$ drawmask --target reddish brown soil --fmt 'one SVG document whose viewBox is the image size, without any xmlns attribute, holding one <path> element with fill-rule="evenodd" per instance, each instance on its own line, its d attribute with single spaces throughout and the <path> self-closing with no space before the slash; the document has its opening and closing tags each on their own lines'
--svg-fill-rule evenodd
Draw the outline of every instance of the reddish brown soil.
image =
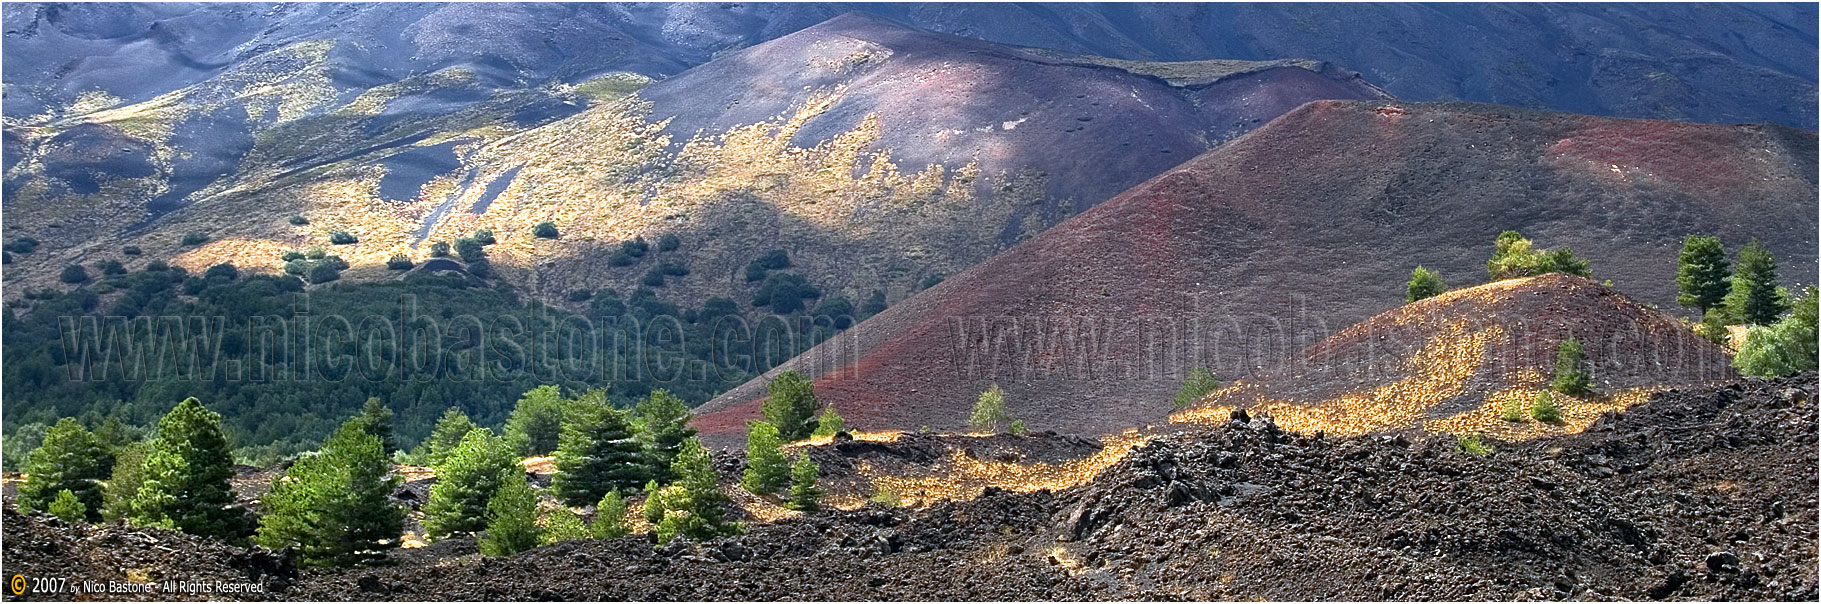
<svg viewBox="0 0 1821 604">
<path fill-rule="evenodd" d="M 852 426 L 868 430 L 961 427 L 978 393 L 996 381 L 1006 389 L 1009 410 L 1033 428 L 1091 433 L 1157 421 L 1188 368 L 1207 364 L 1225 381 L 1256 374 L 1344 327 L 1401 304 L 1409 271 L 1419 264 L 1437 270 L 1456 288 L 1485 281 L 1484 263 L 1500 230 L 1517 229 L 1543 247 L 1568 246 L 1591 262 L 1594 275 L 1641 302 L 1674 309 L 1675 254 L 1687 233 L 1713 233 L 1734 249 L 1757 236 L 1780 258 L 1786 283 L 1816 282 L 1816 135 L 1775 126 L 1723 126 L 1589 117 L 1485 105 L 1322 101 L 1310 103 L 891 308 L 786 365 L 816 376 L 818 397 L 837 404 Z M 700 429 L 730 443 L 763 395 L 764 376 L 703 406 Z"/>
</svg>

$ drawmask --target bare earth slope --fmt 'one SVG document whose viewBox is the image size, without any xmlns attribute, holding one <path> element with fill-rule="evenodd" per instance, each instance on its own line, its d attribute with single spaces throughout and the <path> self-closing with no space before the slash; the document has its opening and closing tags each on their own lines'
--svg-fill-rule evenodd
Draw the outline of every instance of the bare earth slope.
<svg viewBox="0 0 1821 604">
<path fill-rule="evenodd" d="M 1674 257 L 1686 233 L 1714 233 L 1734 248 L 1757 236 L 1781 259 L 1785 281 L 1805 285 L 1816 281 L 1816 134 L 1774 126 L 1722 126 L 1588 117 L 1473 104 L 1311 103 L 1140 186 L 889 310 L 790 363 L 817 378 L 817 395 L 838 405 L 851 424 L 865 429 L 963 426 L 976 395 L 995 381 L 1005 388 L 1011 412 L 1037 430 L 1104 431 L 1161 419 L 1184 372 L 1203 364 L 1227 381 L 1252 374 L 1341 329 L 1401 303 L 1409 271 L 1419 264 L 1438 270 L 1457 288 L 1485 280 L 1483 264 L 1499 231 L 1516 228 L 1545 248 L 1566 245 L 1591 262 L 1595 276 L 1642 302 L 1674 308 Z M 706 404 L 699 424 L 706 432 L 737 433 L 763 395 L 763 377 Z"/>
</svg>

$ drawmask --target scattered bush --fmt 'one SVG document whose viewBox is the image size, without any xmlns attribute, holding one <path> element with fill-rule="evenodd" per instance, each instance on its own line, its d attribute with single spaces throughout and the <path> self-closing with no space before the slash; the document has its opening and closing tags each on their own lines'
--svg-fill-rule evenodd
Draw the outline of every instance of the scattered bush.
<svg viewBox="0 0 1821 604">
<path fill-rule="evenodd" d="M 29 254 L 34 252 L 39 243 L 39 241 L 31 237 L 18 237 L 6 243 L 3 248 L 5 251 L 17 254 Z"/>
<path fill-rule="evenodd" d="M 470 263 L 467 268 L 468 274 L 481 279 L 486 279 L 492 277 L 491 265 L 489 261 L 482 259 Z"/>
<path fill-rule="evenodd" d="M 450 243 L 443 241 L 435 241 L 430 246 L 430 253 L 432 257 L 440 258 L 449 256 L 450 252 Z"/>
<path fill-rule="evenodd" d="M 1173 410 L 1180 411 L 1188 408 L 1219 388 L 1219 382 L 1207 368 L 1197 367 L 1190 371 L 1173 400 Z"/>
<path fill-rule="evenodd" d="M 533 235 L 539 238 L 554 239 L 559 237 L 559 231 L 552 221 L 542 221 L 533 226 Z"/>
<path fill-rule="evenodd" d="M 1459 436 L 1457 443 L 1460 451 L 1471 455 L 1482 456 L 1489 454 L 1496 451 L 1491 445 L 1485 441 L 1483 435 L 1477 434 Z"/>
<path fill-rule="evenodd" d="M 669 252 L 674 251 L 680 248 L 680 238 L 674 234 L 666 234 L 659 237 L 657 247 L 660 252 Z"/>
<path fill-rule="evenodd" d="M 1517 231 L 1504 231 L 1495 242 L 1495 253 L 1487 263 L 1487 269 L 1491 279 L 1496 280 L 1533 276 L 1556 272 L 1591 277 L 1587 262 L 1574 256 L 1571 250 L 1565 247 L 1547 251 L 1535 250 L 1531 241 L 1522 237 Z"/>
<path fill-rule="evenodd" d="M 294 261 L 304 260 L 305 256 L 302 252 L 294 250 L 286 250 L 281 253 L 281 260 L 288 263 Z"/>
<path fill-rule="evenodd" d="M 1029 434 L 1028 428 L 1022 420 L 1013 420 L 1008 428 L 1008 433 L 1017 436 L 1025 436 Z"/>
<path fill-rule="evenodd" d="M 321 262 L 307 268 L 306 278 L 309 283 L 316 284 L 328 283 L 339 279 L 340 269 L 333 263 Z"/>
<path fill-rule="evenodd" d="M 1003 390 L 995 383 L 980 395 L 974 408 L 969 421 L 970 427 L 976 430 L 992 433 L 997 433 L 999 422 L 1011 422 L 1012 418 L 1006 410 Z"/>
<path fill-rule="evenodd" d="M 861 308 L 861 319 L 868 318 L 881 312 L 887 309 L 888 305 L 883 291 L 875 289 L 871 295 Z"/>
<path fill-rule="evenodd" d="M 876 487 L 875 494 L 868 500 L 888 507 L 901 507 L 903 503 L 901 498 L 896 491 L 889 486 L 882 484 Z"/>
<path fill-rule="evenodd" d="M 300 214 L 294 214 L 288 218 L 289 224 L 296 226 L 303 226 L 309 224 L 309 220 Z"/>
<path fill-rule="evenodd" d="M 477 262 L 486 258 L 486 253 L 483 247 L 484 244 L 478 240 L 470 237 L 464 237 L 456 240 L 454 247 L 456 254 L 463 262 L 470 263 Z"/>
<path fill-rule="evenodd" d="M 209 236 L 205 233 L 199 232 L 189 232 L 182 236 L 181 245 L 186 246 L 196 246 L 205 243 L 209 240 Z"/>
<path fill-rule="evenodd" d="M 851 326 L 854 320 L 854 310 L 852 304 L 844 297 L 838 296 L 822 300 L 809 312 L 813 316 L 819 318 L 827 318 L 836 329 L 846 329 Z"/>
<path fill-rule="evenodd" d="M 238 268 L 230 263 L 222 263 L 211 266 L 205 271 L 203 277 L 206 281 L 223 282 L 233 281 L 239 278 Z"/>
<path fill-rule="evenodd" d="M 387 264 L 388 269 L 397 271 L 408 270 L 414 267 L 414 262 L 406 255 L 402 253 L 398 253 L 393 255 L 388 259 Z"/>
<path fill-rule="evenodd" d="M 1564 394 L 1577 395 L 1588 393 L 1590 389 L 1590 377 L 1586 363 L 1586 356 L 1582 346 L 1576 339 L 1570 338 L 1559 344 L 1552 387 L 1556 391 Z"/>
<path fill-rule="evenodd" d="M 141 248 L 135 245 L 127 245 L 122 248 L 122 254 L 130 256 L 138 256 L 142 254 Z"/>
<path fill-rule="evenodd" d="M 592 290 L 585 289 L 571 290 L 566 297 L 569 302 L 582 302 L 587 301 L 593 297 L 594 293 Z"/>
<path fill-rule="evenodd" d="M 486 228 L 476 229 L 472 236 L 475 241 L 484 246 L 495 244 L 497 241 L 492 231 Z"/>
<path fill-rule="evenodd" d="M 568 507 L 563 506 L 558 508 L 546 517 L 541 537 L 542 544 L 551 544 L 566 541 L 587 539 L 592 536 L 589 529 L 575 512 Z"/>
<path fill-rule="evenodd" d="M 784 314 L 794 313 L 804 308 L 803 300 L 817 298 L 821 295 L 818 289 L 810 285 L 803 276 L 791 273 L 776 273 L 769 276 L 752 300 L 752 306 L 757 307 L 770 306 L 773 313 Z"/>
<path fill-rule="evenodd" d="M 81 284 L 87 282 L 89 279 L 88 271 L 78 264 L 70 264 L 63 268 L 59 276 L 60 281 L 69 284 Z"/>
<path fill-rule="evenodd" d="M 1420 266 L 1414 269 L 1406 289 L 1406 302 L 1414 302 L 1441 294 L 1446 291 L 1446 286 L 1439 274 Z"/>
<path fill-rule="evenodd" d="M 328 257 L 326 250 L 320 246 L 314 246 L 305 251 L 305 258 L 309 260 L 322 260 Z"/>
<path fill-rule="evenodd" d="M 761 281 L 766 278 L 768 271 L 779 270 L 789 268 L 790 264 L 787 253 L 781 249 L 774 249 L 763 254 L 749 263 L 745 270 L 746 281 L 751 282 Z"/>
<path fill-rule="evenodd" d="M 329 232 L 329 238 L 331 243 L 337 245 L 345 245 L 357 243 L 357 237 L 345 230 L 337 229 Z"/>
</svg>

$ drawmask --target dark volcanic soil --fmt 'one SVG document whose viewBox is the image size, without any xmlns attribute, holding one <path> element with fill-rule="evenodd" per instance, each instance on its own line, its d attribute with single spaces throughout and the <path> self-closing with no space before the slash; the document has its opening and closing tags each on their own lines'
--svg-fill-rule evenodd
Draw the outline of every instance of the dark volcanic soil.
<svg viewBox="0 0 1821 604">
<path fill-rule="evenodd" d="M 978 499 L 914 509 L 867 508 L 753 527 L 747 536 L 654 551 L 644 536 L 557 544 L 505 559 L 402 557 L 399 567 L 304 571 L 279 597 L 290 599 L 867 600 L 1196 599 L 1815 599 L 1817 595 L 1817 377 L 1813 375 L 1662 394 L 1626 413 L 1609 415 L 1581 434 L 1506 445 L 1483 457 L 1461 453 L 1449 437 L 1378 436 L 1326 439 L 1282 432 L 1263 419 L 1162 437 L 1105 471 L 1090 484 L 1056 493 L 987 493 Z M 161 532 L 78 526 L 6 514 L 6 568 L 30 574 L 107 577 L 123 564 L 150 564 L 154 574 L 244 580 L 249 566 L 242 551 Z"/>
</svg>

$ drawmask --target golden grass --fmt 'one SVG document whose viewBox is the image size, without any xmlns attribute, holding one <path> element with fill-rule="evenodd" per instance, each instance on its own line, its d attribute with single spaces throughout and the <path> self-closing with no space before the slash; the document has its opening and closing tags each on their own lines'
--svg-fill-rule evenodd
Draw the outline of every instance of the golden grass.
<svg viewBox="0 0 1821 604">
<path fill-rule="evenodd" d="M 900 496 L 905 505 L 921 505 L 944 499 L 965 500 L 977 497 L 984 488 L 993 487 L 1015 492 L 1029 492 L 1045 489 L 1060 490 L 1086 483 L 1101 471 L 1117 462 L 1133 449 L 1146 443 L 1157 436 L 1132 429 L 1102 437 L 1103 448 L 1088 456 L 1059 463 L 1012 463 L 972 459 L 959 450 L 951 451 L 949 455 L 928 468 L 902 474 L 895 474 L 877 465 L 863 461 L 856 465 L 860 474 L 874 488 L 889 488 Z M 834 496 L 833 506 L 848 509 L 864 505 L 871 493 L 845 493 Z"/>
</svg>

